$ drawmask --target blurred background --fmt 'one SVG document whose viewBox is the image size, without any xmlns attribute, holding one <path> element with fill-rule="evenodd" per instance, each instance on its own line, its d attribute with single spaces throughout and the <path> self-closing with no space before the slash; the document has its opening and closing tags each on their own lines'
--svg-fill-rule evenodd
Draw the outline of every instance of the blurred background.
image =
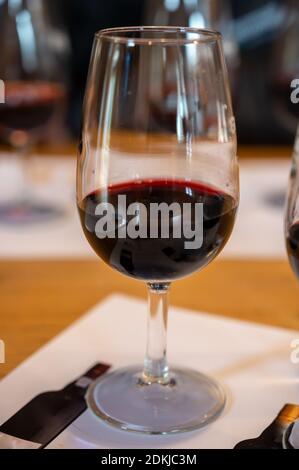
<svg viewBox="0 0 299 470">
<path fill-rule="evenodd" d="M 299 107 L 290 103 L 290 83 L 292 78 L 299 77 L 299 0 L 130 0 L 110 0 L 106 2 L 99 0 L 35 0 L 47 3 L 53 24 L 61 25 L 70 42 L 70 94 L 68 124 L 72 136 L 76 137 L 80 127 L 80 113 L 92 41 L 94 32 L 102 28 L 129 25 L 176 25 L 213 28 L 220 30 L 223 34 L 225 50 L 229 68 L 238 128 L 239 142 L 245 144 L 289 144 L 293 142 Z"/>
<path fill-rule="evenodd" d="M 47 140 L 55 134 L 55 143 L 67 138 L 77 139 L 80 128 L 82 102 L 94 31 L 108 27 L 136 25 L 177 25 L 219 29 L 223 34 L 225 51 L 229 69 L 238 129 L 239 144 L 292 144 L 294 136 L 299 107 L 290 103 L 290 81 L 299 75 L 299 2 L 295 0 L 192 0 L 111 0 L 107 2 L 99 0 L 1 0 L 0 5 L 0 38 L 2 46 L 2 59 L 11 62 L 19 60 L 14 52 L 14 27 L 17 41 L 22 41 L 23 60 L 31 61 L 35 42 L 41 58 L 45 63 L 37 66 L 51 69 L 47 72 L 61 85 L 59 89 L 39 90 L 39 93 L 50 93 L 51 109 L 60 107 L 60 116 L 57 108 L 50 132 L 48 122 L 46 132 L 38 135 L 38 140 Z M 3 62 L 0 66 L 0 78 L 5 79 L 7 73 L 1 73 L 4 67 Z M 1 143 L 7 143 L 7 136 L 0 132 Z M 12 139 L 14 143 L 23 137 L 18 135 Z M 11 90 L 12 99 L 17 90 Z M 49 116 L 44 113 L 43 121 Z"/>
</svg>

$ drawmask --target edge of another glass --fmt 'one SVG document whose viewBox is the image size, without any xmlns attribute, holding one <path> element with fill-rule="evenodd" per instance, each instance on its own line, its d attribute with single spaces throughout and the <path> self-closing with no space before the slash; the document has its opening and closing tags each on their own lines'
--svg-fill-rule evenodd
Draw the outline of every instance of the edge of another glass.
<svg viewBox="0 0 299 470">
<path fill-rule="evenodd" d="M 135 27 L 127 27 L 102 29 L 95 33 L 95 39 L 106 40 L 111 42 L 124 44 L 133 43 L 136 45 L 150 45 L 154 44 L 165 45 L 182 44 L 180 45 L 191 44 L 212 43 L 218 41 L 222 37 L 220 32 L 210 29 L 201 29 L 188 27 L 170 26 L 139 26 Z M 134 37 L 128 33 L 136 33 L 140 32 L 161 33 L 161 37 L 146 38 L 140 37 Z M 178 35 L 175 37 L 167 37 L 168 34 Z M 187 37 L 188 33 L 193 37 Z"/>
</svg>

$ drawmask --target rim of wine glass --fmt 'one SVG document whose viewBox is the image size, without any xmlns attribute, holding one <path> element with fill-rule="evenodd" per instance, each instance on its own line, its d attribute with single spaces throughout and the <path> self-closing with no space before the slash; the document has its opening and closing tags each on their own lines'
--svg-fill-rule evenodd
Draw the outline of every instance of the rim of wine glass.
<svg viewBox="0 0 299 470">
<path fill-rule="evenodd" d="M 150 45 L 155 44 L 165 45 L 174 44 L 192 44 L 209 43 L 217 41 L 222 37 L 220 32 L 210 29 L 203 29 L 187 27 L 173 26 L 136 26 L 134 27 L 120 27 L 103 29 L 95 33 L 95 38 L 103 40 L 107 40 L 112 42 L 125 44 L 129 43 Z M 133 36 L 128 33 L 145 32 L 161 33 L 161 37 L 146 38 Z M 197 37 L 179 37 L 180 34 L 188 34 L 197 35 Z M 168 37 L 166 36 L 171 33 L 176 34 L 177 37 Z"/>
</svg>

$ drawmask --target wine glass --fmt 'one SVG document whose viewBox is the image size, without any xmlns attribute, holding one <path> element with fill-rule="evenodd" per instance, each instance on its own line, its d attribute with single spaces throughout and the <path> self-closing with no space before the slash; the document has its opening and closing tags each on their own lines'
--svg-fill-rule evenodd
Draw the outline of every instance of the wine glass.
<svg viewBox="0 0 299 470">
<path fill-rule="evenodd" d="M 179 25 L 189 27 L 215 29 L 221 32 L 224 52 L 230 80 L 232 95 L 236 96 L 237 90 L 240 60 L 238 45 L 235 36 L 233 24 L 233 17 L 231 0 L 207 0 L 203 1 L 193 0 L 146 0 L 144 11 L 144 25 L 173 26 Z"/>
<path fill-rule="evenodd" d="M 15 151 L 17 156 L 18 180 L 18 193 L 14 199 L 2 200 L 0 204 L 0 221 L 23 223 L 34 222 L 57 215 L 60 211 L 51 205 L 34 197 L 28 175 L 28 156 L 33 145 L 43 140 L 47 140 L 48 136 L 55 134 L 57 140 L 61 133 L 66 97 L 66 76 L 64 70 L 61 66 L 61 58 L 66 59 L 67 47 L 67 40 L 63 33 L 55 30 L 50 24 L 44 2 L 28 0 L 4 0 L 0 6 L 0 41 L 1 45 L 0 64 L 0 79 L 4 82 L 5 98 L 4 104 L 0 104 L 0 136 L 2 143 L 9 144 Z"/>
<path fill-rule="evenodd" d="M 299 124 L 298 126 L 294 149 L 290 176 L 285 215 L 285 237 L 288 256 L 290 264 L 296 276 L 299 278 L 299 171 L 298 173 L 299 165 Z"/>
<path fill-rule="evenodd" d="M 197 371 L 180 368 L 169 368 L 166 356 L 166 338 L 169 288 L 171 283 L 203 268 L 219 254 L 229 237 L 233 227 L 239 195 L 235 126 L 220 33 L 212 31 L 180 27 L 134 27 L 102 30 L 95 36 L 84 104 L 82 134 L 79 148 L 77 174 L 77 203 L 83 230 L 88 241 L 99 257 L 122 274 L 146 282 L 148 293 L 148 334 L 144 366 L 130 367 L 110 373 L 93 384 L 87 393 L 87 403 L 95 414 L 118 428 L 152 434 L 166 434 L 196 429 L 215 419 L 225 406 L 225 394 L 221 386 L 213 379 Z M 176 114 L 161 116 L 153 104 L 163 98 L 169 75 L 176 73 L 176 86 L 172 91 L 172 98 L 176 103 Z"/>
</svg>

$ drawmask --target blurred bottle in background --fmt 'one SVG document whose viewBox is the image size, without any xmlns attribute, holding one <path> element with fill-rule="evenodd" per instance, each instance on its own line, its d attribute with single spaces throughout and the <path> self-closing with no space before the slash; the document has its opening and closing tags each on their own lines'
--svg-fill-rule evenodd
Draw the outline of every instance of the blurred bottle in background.
<svg viewBox="0 0 299 470">
<path fill-rule="evenodd" d="M 51 216 L 55 212 L 52 207 L 48 207 L 33 198 L 30 189 L 30 182 L 26 179 L 28 162 L 25 158 L 30 152 L 33 145 L 42 141 L 56 141 L 63 138 L 67 96 L 68 70 L 67 57 L 69 49 L 67 37 L 62 30 L 57 31 L 51 22 L 46 2 L 42 0 L 3 0 L 0 6 L 0 42 L 1 46 L 0 63 L 0 78 L 4 81 L 5 89 L 5 103 L 0 105 L 0 138 L 2 143 L 8 144 L 14 148 L 19 157 L 20 176 L 18 180 L 18 192 L 13 201 L 0 201 L 0 220 L 26 222 Z"/>
</svg>

